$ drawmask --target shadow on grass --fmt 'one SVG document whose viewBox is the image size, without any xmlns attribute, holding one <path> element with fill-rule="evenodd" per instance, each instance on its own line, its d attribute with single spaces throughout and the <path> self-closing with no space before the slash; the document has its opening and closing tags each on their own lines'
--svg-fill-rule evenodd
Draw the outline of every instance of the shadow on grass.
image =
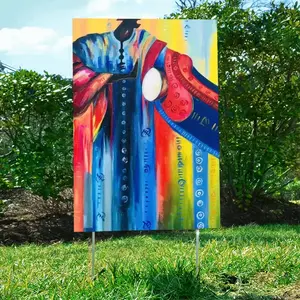
<svg viewBox="0 0 300 300">
<path fill-rule="evenodd" d="M 229 300 L 235 299 L 244 300 L 280 300 L 284 298 L 273 296 L 261 296 L 254 294 L 249 294 L 241 292 L 238 295 L 227 287 L 227 292 L 220 292 L 217 290 L 222 290 L 222 283 L 216 282 L 215 286 L 210 285 L 199 277 L 195 275 L 195 267 L 183 260 L 179 260 L 173 265 L 151 265 L 147 266 L 146 270 L 142 271 L 135 267 L 125 269 L 116 263 L 111 265 L 108 270 L 101 271 L 99 275 L 95 280 L 96 285 L 103 285 L 102 279 L 105 282 L 109 278 L 113 278 L 109 285 L 111 289 L 116 289 L 121 286 L 126 286 L 127 291 L 122 295 L 126 298 L 127 293 L 135 292 L 134 288 L 138 286 L 147 291 L 147 294 L 152 297 L 146 299 L 163 299 L 178 300 L 189 299 L 210 300 L 214 299 Z"/>
<path fill-rule="evenodd" d="M 141 270 L 137 267 L 127 268 L 123 268 L 116 263 L 111 265 L 108 270 L 105 271 L 105 274 L 100 274 L 98 278 L 96 278 L 95 283 L 101 285 L 103 284 L 102 280 L 106 281 L 107 278 L 113 278 L 110 284 L 110 288 L 116 289 L 120 286 L 126 286 L 126 294 L 134 292 L 135 287 L 139 286 L 141 289 L 146 290 L 148 295 L 147 299 L 168 299 L 172 300 L 181 299 L 232 299 L 225 295 L 220 297 L 195 275 L 195 268 L 183 261 L 177 261 L 175 265 L 153 265 L 149 264 L 144 270 Z M 123 295 L 127 300 L 126 295 Z"/>
<path fill-rule="evenodd" d="M 159 298 L 164 299 L 215 299 L 216 295 L 208 286 L 197 277 L 195 275 L 195 269 L 191 267 L 187 267 L 182 263 L 178 262 L 174 268 L 162 268 L 158 270 L 153 269 L 147 276 L 147 281 L 149 282 L 149 286 L 152 290 L 153 294 Z"/>
</svg>

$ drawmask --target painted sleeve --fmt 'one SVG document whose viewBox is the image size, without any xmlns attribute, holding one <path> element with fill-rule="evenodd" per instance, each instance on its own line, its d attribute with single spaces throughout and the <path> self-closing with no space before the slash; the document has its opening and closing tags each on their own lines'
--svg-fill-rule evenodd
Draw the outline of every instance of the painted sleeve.
<svg viewBox="0 0 300 300">
<path fill-rule="evenodd" d="M 218 94 L 214 85 L 200 74 L 193 66 L 191 58 L 187 55 L 183 55 L 169 49 L 167 49 L 165 54 L 164 65 L 168 86 L 168 90 L 164 100 L 162 103 L 162 108 L 171 120 L 177 122 L 182 122 L 191 116 L 195 111 L 195 105 L 194 101 L 200 101 L 208 105 L 208 107 L 214 110 L 218 110 Z"/>
<path fill-rule="evenodd" d="M 77 115 L 85 111 L 89 105 L 100 92 L 112 75 L 107 73 L 103 74 L 96 73 L 87 67 L 83 64 L 79 57 L 73 54 L 73 100 L 74 114 Z"/>
<path fill-rule="evenodd" d="M 219 150 L 218 115 L 218 91 L 217 87 L 203 76 L 194 68 L 190 57 L 171 50 L 166 48 L 158 57 L 155 63 L 155 68 L 164 72 L 168 87 L 165 93 L 155 101 L 155 105 L 158 111 L 169 125 L 177 132 L 192 142 L 195 143 L 203 149 L 214 155 L 219 156 Z"/>
</svg>

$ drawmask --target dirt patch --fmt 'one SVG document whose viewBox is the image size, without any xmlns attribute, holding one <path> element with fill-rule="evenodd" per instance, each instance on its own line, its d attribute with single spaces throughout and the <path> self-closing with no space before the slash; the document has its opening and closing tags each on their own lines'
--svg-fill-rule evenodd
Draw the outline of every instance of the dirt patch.
<svg viewBox="0 0 300 300">
<path fill-rule="evenodd" d="M 253 282 L 255 282 L 261 284 L 270 284 L 274 283 L 275 279 L 276 278 L 274 274 L 266 272 L 260 272 L 256 274 L 253 280 Z"/>
<path fill-rule="evenodd" d="M 23 189 L 13 189 L 15 190 L 0 191 L 0 199 L 5 202 L 5 210 L 0 216 L 0 245 L 6 245 L 30 243 L 52 243 L 60 241 L 69 242 L 79 240 L 86 240 L 91 238 L 91 233 L 74 233 L 73 228 L 73 206 L 72 191 L 68 190 L 61 193 L 59 200 L 55 199 L 48 199 L 46 200 Z M 141 232 L 136 231 L 134 232 L 112 232 L 97 233 L 97 240 L 106 239 L 114 237 L 139 235 Z M 144 232 L 142 233 L 146 234 L 151 232 Z"/>
<path fill-rule="evenodd" d="M 5 244 L 16 244 L 28 242 L 38 242 L 36 243 L 53 242 L 59 240 L 71 240 L 74 238 L 83 238 L 87 235 L 73 234 L 73 204 L 71 200 L 66 197 L 59 200 L 51 199 L 46 200 L 27 191 L 22 189 L 13 189 L 15 190 L 2 191 L 1 196 L 5 203 L 5 207 L 4 212 L 0 218 L 0 243 Z"/>
<path fill-rule="evenodd" d="M 231 201 L 221 200 L 221 222 L 224 227 L 236 225 L 256 224 L 258 225 L 275 224 L 279 224 L 300 225 L 300 205 L 297 203 L 292 203 L 287 201 L 283 201 L 271 199 L 264 199 L 264 201 L 258 201 L 246 210 L 240 209 Z"/>
<path fill-rule="evenodd" d="M 300 281 L 298 282 L 290 288 L 283 294 L 282 299 L 289 300 L 293 300 L 300 299 Z"/>
<path fill-rule="evenodd" d="M 73 207 L 72 190 L 67 190 L 62 192 L 59 199 L 48 199 L 46 200 L 23 189 L 14 189 L 6 191 L 0 191 L 0 200 L 4 201 L 5 205 L 5 210 L 0 216 L 0 244 L 6 245 L 24 243 L 28 242 L 43 243 L 62 241 L 85 240 L 92 235 L 88 233 L 73 233 Z M 222 215 L 221 217 L 223 226 L 242 225 L 253 223 L 260 224 L 280 223 L 291 224 L 299 224 L 300 220 L 300 204 L 269 203 L 260 206 L 256 206 L 247 212 L 239 210 L 238 208 L 231 204 L 221 201 L 222 206 L 221 211 Z M 119 236 L 125 236 L 136 235 L 140 232 L 119 232 L 115 233 L 98 233 L 97 238 L 102 239 Z M 147 234 L 147 232 L 142 233 Z"/>
</svg>

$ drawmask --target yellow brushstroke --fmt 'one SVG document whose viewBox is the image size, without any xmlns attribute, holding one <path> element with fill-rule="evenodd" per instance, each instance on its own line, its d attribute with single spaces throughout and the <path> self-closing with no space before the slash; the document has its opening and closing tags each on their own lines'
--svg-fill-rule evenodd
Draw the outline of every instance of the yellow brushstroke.
<svg viewBox="0 0 300 300">
<path fill-rule="evenodd" d="M 218 47 L 217 36 L 217 32 L 215 32 L 212 37 L 212 41 L 210 53 L 209 70 L 209 78 L 207 78 L 215 84 L 218 85 L 218 53 L 217 55 Z"/>
<path fill-rule="evenodd" d="M 209 154 L 208 157 L 208 179 L 209 201 L 209 227 L 212 228 L 216 228 L 220 227 L 220 192 L 219 171 L 219 159 L 214 156 Z"/>
<path fill-rule="evenodd" d="M 206 74 L 205 73 L 206 64 L 209 63 L 204 59 L 197 59 L 194 65 L 198 72 L 202 74 Z M 209 67 L 210 69 L 210 64 Z"/>
</svg>

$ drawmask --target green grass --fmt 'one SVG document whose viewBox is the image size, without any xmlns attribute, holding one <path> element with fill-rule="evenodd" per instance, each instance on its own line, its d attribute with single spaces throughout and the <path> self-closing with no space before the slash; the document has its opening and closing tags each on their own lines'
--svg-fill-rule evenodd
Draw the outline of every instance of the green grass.
<svg viewBox="0 0 300 300">
<path fill-rule="evenodd" d="M 19 246 L 0 247 L 0 299 L 147 299 L 277 299 L 289 289 L 297 290 L 300 286 L 300 228 L 296 226 L 275 225 L 277 226 L 249 226 L 225 229 L 200 231 L 200 277 L 195 277 L 195 234 L 189 232 L 118 238 L 97 242 L 96 257 L 96 268 L 97 276 L 94 282 L 90 278 L 90 254 L 87 244 L 83 242 L 69 243 L 60 243 L 49 245 L 37 245 L 31 244 Z"/>
</svg>

